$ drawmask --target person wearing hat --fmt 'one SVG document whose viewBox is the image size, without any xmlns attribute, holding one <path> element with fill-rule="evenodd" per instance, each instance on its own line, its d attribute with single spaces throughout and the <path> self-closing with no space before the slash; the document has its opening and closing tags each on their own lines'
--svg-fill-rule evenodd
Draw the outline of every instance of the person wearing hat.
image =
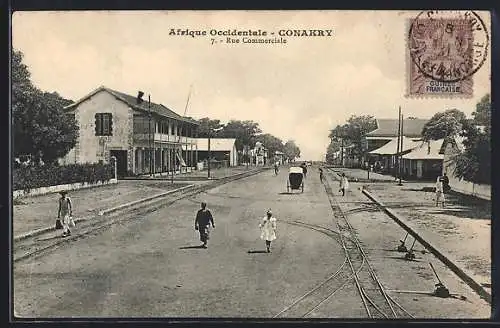
<svg viewBox="0 0 500 328">
<path fill-rule="evenodd" d="M 203 244 L 202 247 L 207 249 L 207 243 L 209 239 L 209 235 L 210 231 L 210 223 L 214 229 L 215 227 L 213 217 L 210 211 L 206 207 L 206 202 L 201 202 L 201 209 L 197 213 L 195 220 L 195 230 L 199 230 L 200 240 Z"/>
<path fill-rule="evenodd" d="M 62 191 L 60 192 L 61 198 L 59 199 L 58 218 L 60 220 L 62 216 L 63 233 L 63 237 L 65 237 L 71 235 L 71 232 L 69 228 L 70 217 L 72 216 L 72 204 L 71 200 L 67 195 L 67 191 Z"/>
<path fill-rule="evenodd" d="M 260 236 L 262 240 L 265 240 L 266 244 L 267 252 L 270 253 L 271 242 L 275 240 L 277 238 L 276 235 L 277 224 L 276 223 L 276 218 L 272 216 L 272 211 L 269 209 L 267 213 L 266 217 L 263 218 L 261 224 L 260 222 L 259 226 L 261 230 L 261 236 Z"/>
</svg>

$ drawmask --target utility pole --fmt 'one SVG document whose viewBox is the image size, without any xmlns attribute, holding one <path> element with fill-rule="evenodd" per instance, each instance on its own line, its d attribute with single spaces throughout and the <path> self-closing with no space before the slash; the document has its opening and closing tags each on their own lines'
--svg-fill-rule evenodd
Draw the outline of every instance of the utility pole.
<svg viewBox="0 0 500 328">
<path fill-rule="evenodd" d="M 404 125 L 404 118 L 402 114 L 401 116 L 401 146 L 400 148 L 401 152 L 400 159 L 400 163 L 402 164 L 403 158 L 402 159 L 403 147 L 403 140 L 404 134 L 403 129 Z M 401 165 L 400 164 L 399 181 L 398 185 L 401 186 L 402 186 L 402 165 Z"/>
<path fill-rule="evenodd" d="M 397 180 L 399 173 L 399 165 L 400 167 L 399 161 L 400 145 L 401 125 L 401 108 L 399 105 L 398 120 L 398 126 L 397 145 L 397 150 L 396 154 L 394 158 L 394 164 L 396 167 L 395 173 L 395 177 Z"/>
<path fill-rule="evenodd" d="M 341 161 L 340 166 L 343 167 L 344 163 L 344 139 L 342 135 L 341 138 Z"/>
<path fill-rule="evenodd" d="M 210 166 L 211 152 L 211 129 L 209 126 L 208 131 L 208 159 L 207 163 L 208 167 L 208 174 L 207 178 L 209 179 L 211 178 L 210 174 L 210 170 L 211 164 Z"/>
<path fill-rule="evenodd" d="M 152 120 L 151 105 L 150 96 L 148 93 L 148 109 L 149 115 L 148 113 L 149 119 L 149 165 L 150 176 L 155 174 L 154 173 L 153 171 L 154 169 L 153 161 L 152 158 L 152 154 L 154 157 L 154 154 L 152 149 L 152 145 L 151 126 Z"/>
</svg>

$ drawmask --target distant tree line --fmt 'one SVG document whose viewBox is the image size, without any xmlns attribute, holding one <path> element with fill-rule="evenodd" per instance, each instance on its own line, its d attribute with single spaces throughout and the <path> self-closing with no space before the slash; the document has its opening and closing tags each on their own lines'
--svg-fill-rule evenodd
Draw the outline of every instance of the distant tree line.
<svg viewBox="0 0 500 328">
<path fill-rule="evenodd" d="M 211 119 L 206 117 L 198 120 L 200 124 L 198 131 L 198 137 L 203 138 L 217 138 L 235 138 L 236 147 L 239 152 L 243 152 L 245 147 L 253 148 L 256 142 L 261 142 L 268 151 L 268 155 L 272 158 L 276 151 L 283 152 L 285 158 L 292 161 L 300 157 L 300 150 L 293 139 L 284 142 L 279 138 L 269 133 L 263 133 L 258 123 L 250 120 L 231 120 L 224 125 L 219 119 Z M 242 159 L 246 162 L 246 157 Z"/>
<path fill-rule="evenodd" d="M 454 175 L 469 182 L 491 184 L 491 102 L 490 95 L 486 94 L 477 104 L 471 118 L 467 118 L 464 112 L 457 109 L 450 109 L 434 114 L 422 129 L 422 140 L 426 141 L 444 139 L 448 141 L 457 137 L 462 137 L 464 149 L 453 158 L 456 164 Z M 335 154 L 340 150 L 342 139 L 345 147 L 351 146 L 353 155 L 359 160 L 366 153 L 365 140 L 366 134 L 376 129 L 377 125 L 375 119 L 367 114 L 362 116 L 351 116 L 345 125 L 337 125 L 334 129 L 330 130 L 329 137 L 331 141 L 327 148 L 326 163 L 334 163 Z"/>
</svg>

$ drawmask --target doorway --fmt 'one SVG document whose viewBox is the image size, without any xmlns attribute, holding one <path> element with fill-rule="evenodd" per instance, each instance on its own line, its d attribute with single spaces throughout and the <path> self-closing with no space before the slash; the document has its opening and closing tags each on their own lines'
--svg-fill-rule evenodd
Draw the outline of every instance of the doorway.
<svg viewBox="0 0 500 328">
<path fill-rule="evenodd" d="M 117 162 L 117 174 L 118 178 L 122 178 L 126 176 L 127 176 L 127 151 L 125 150 L 110 150 L 110 156 L 114 156 L 116 158 Z"/>
</svg>

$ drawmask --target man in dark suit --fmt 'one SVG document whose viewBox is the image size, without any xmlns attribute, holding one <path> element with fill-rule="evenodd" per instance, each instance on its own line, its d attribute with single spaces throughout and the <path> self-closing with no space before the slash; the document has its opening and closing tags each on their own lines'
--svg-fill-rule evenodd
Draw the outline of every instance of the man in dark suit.
<svg viewBox="0 0 500 328">
<path fill-rule="evenodd" d="M 201 202 L 201 209 L 197 213 L 195 221 L 195 230 L 198 230 L 200 235 L 200 239 L 203 243 L 202 247 L 207 249 L 207 243 L 209 238 L 210 230 L 210 223 L 214 229 L 215 227 L 213 217 L 210 211 L 206 207 L 206 202 Z"/>
</svg>

